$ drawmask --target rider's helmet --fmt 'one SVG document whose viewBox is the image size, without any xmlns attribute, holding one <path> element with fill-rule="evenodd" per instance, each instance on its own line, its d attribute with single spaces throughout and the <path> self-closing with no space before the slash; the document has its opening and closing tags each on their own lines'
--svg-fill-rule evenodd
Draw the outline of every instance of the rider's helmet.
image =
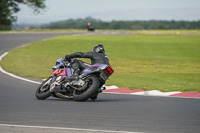
<svg viewBox="0 0 200 133">
<path fill-rule="evenodd" d="M 105 50 L 103 45 L 99 44 L 100 45 L 96 45 L 93 49 L 92 51 L 95 52 L 101 53 L 105 53 Z"/>
</svg>

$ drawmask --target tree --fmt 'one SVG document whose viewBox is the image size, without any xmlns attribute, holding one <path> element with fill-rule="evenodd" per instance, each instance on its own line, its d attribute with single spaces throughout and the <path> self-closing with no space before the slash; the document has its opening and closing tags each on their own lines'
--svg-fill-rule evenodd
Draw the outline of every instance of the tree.
<svg viewBox="0 0 200 133">
<path fill-rule="evenodd" d="M 46 7 L 44 3 L 45 0 L 1 0 L 0 3 L 0 30 L 7 30 L 11 29 L 11 27 L 12 23 L 16 21 L 17 19 L 17 17 L 13 15 L 21 10 L 20 9 L 18 5 L 20 4 L 24 4 L 28 6 L 33 9 L 33 10 L 35 13 L 39 13 L 41 9 L 44 9 Z"/>
</svg>

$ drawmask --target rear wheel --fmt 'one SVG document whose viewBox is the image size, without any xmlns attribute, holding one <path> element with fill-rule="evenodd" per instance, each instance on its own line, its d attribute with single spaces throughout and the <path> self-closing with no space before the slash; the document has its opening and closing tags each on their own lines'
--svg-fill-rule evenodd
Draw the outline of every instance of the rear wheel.
<svg viewBox="0 0 200 133">
<path fill-rule="evenodd" d="M 37 99 L 42 100 L 43 100 L 49 97 L 51 93 L 50 90 L 50 84 L 52 80 L 52 77 L 49 78 L 43 82 L 41 84 L 37 89 L 35 95 Z"/>
<path fill-rule="evenodd" d="M 96 76 L 95 75 L 91 75 L 85 79 L 88 83 L 88 87 L 86 89 L 82 90 L 74 90 L 73 94 L 74 100 L 79 101 L 85 101 L 87 100 L 97 92 L 99 88 L 100 84 Z"/>
</svg>

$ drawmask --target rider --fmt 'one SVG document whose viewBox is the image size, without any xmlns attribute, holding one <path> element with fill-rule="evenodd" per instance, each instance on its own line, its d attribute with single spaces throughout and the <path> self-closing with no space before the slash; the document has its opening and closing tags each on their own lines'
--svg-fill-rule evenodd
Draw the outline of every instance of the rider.
<svg viewBox="0 0 200 133">
<path fill-rule="evenodd" d="M 81 53 L 83 52 L 78 52 L 68 55 L 65 56 L 65 58 L 67 61 L 71 61 L 71 59 L 76 58 L 87 58 L 91 59 L 91 63 L 92 65 L 95 64 L 105 64 L 110 65 L 109 62 L 108 56 L 105 54 L 105 50 L 103 45 L 99 44 L 100 45 L 96 45 L 91 52 Z M 79 74 L 81 70 L 89 66 L 89 64 L 82 62 L 84 61 L 78 60 L 73 60 L 71 63 L 72 68 L 74 71 L 73 70 L 73 75 L 70 77 L 66 78 L 66 80 L 72 80 L 77 79 L 75 80 L 79 79 Z"/>
</svg>

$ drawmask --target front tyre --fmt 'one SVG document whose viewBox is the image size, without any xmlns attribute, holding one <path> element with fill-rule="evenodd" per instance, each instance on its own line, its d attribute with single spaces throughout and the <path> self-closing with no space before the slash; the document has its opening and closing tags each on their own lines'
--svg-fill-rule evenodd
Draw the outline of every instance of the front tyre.
<svg viewBox="0 0 200 133">
<path fill-rule="evenodd" d="M 49 97 L 51 93 L 50 90 L 50 84 L 52 80 L 52 77 L 49 78 L 45 80 L 45 81 L 41 83 L 39 87 L 37 89 L 35 95 L 38 100 L 43 100 Z"/>
<path fill-rule="evenodd" d="M 85 79 L 85 81 L 86 79 L 88 83 L 88 87 L 84 90 L 74 90 L 73 94 L 74 100 L 79 101 L 85 101 L 89 99 L 91 97 L 98 91 L 100 84 L 96 76 L 95 75 L 91 75 Z"/>
</svg>

